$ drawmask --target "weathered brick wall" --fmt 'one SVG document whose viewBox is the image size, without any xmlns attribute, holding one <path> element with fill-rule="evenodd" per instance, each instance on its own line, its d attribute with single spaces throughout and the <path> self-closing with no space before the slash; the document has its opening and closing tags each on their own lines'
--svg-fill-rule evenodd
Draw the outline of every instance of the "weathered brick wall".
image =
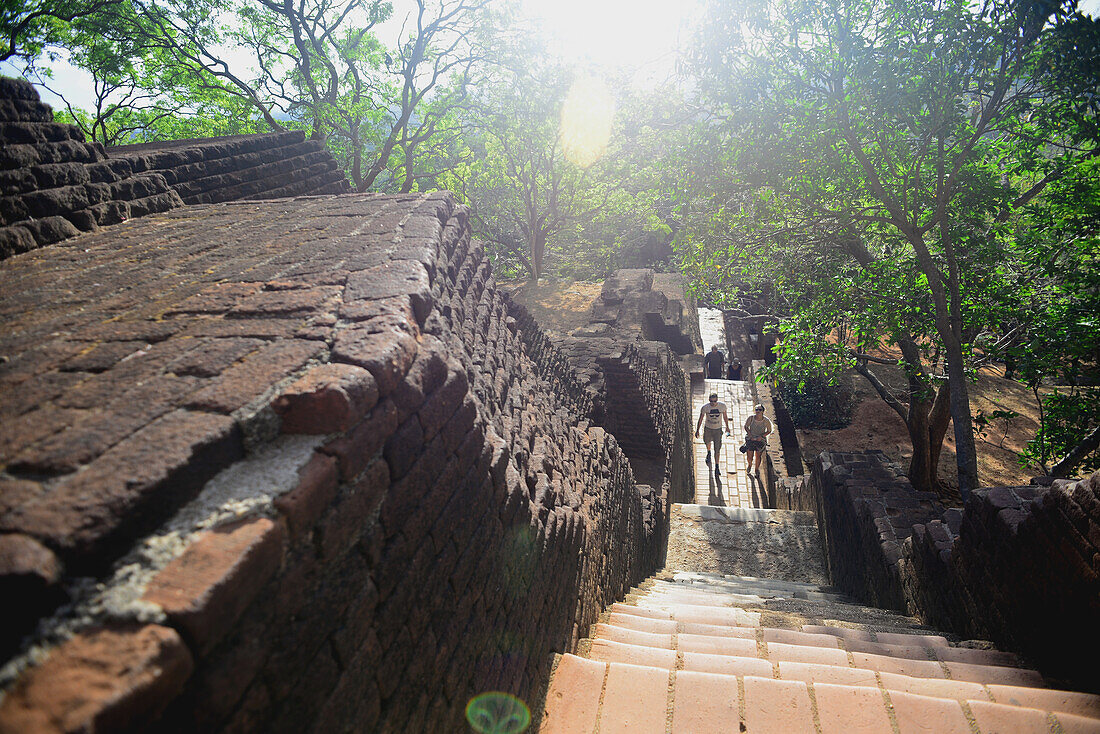
<svg viewBox="0 0 1100 734">
<path fill-rule="evenodd" d="M 867 603 L 888 609 L 905 610 L 907 606 L 898 564 L 902 553 L 902 544 L 913 532 L 913 526 L 942 518 L 945 510 L 933 493 L 915 491 L 901 468 L 888 462 L 880 451 L 849 453 L 824 451 L 816 458 L 810 478 L 830 577 L 835 585 Z"/>
<path fill-rule="evenodd" d="M 933 521 L 917 528 L 904 550 L 902 572 L 909 606 L 930 622 L 955 631 L 964 636 L 991 640 L 1023 654 L 1046 674 L 1076 688 L 1100 693 L 1100 672 L 1096 667 L 1100 654 L 1100 636 L 1095 632 L 1100 613 L 1100 472 L 1089 477 L 1076 482 L 1061 480 L 1050 486 L 1000 487 L 975 491 L 968 500 L 960 523 Z"/>
<path fill-rule="evenodd" d="M 963 509 L 945 509 L 928 493 L 915 492 L 898 466 L 889 463 L 881 452 L 858 453 L 822 452 L 807 483 L 791 489 L 800 502 L 814 501 L 832 583 L 868 603 L 907 612 L 937 627 L 967 638 L 987 639 L 1023 655 L 1043 673 L 1073 688 L 1100 692 L 1100 674 L 1096 669 L 1100 643 L 1094 627 L 1100 616 L 1100 472 L 1078 482 L 1059 481 L 1053 486 L 1000 487 L 975 490 Z"/>
<path fill-rule="evenodd" d="M 303 131 L 160 142 L 107 148 L 110 158 L 129 161 L 134 170 L 160 173 L 186 204 L 202 204 L 244 199 L 264 199 L 305 195 L 338 194 L 347 193 L 350 189 L 346 178 L 321 140 L 306 140 Z"/>
<path fill-rule="evenodd" d="M 82 727 L 105 731 L 459 731 L 467 699 L 484 690 L 503 690 L 541 706 L 552 651 L 570 650 L 605 606 L 656 569 L 664 537 L 615 439 L 579 415 L 588 394 L 525 315 L 495 289 L 483 249 L 470 241 L 464 213 L 446 194 L 421 197 L 350 197 L 190 208 L 132 224 L 124 234 L 97 233 L 62 251 L 98 310 L 75 304 L 71 315 L 30 311 L 33 285 L 59 263 L 45 250 L 13 259 L 1 271 L 6 312 L 22 314 L 1 346 L 13 355 L 0 376 L 27 398 L 0 402 L 0 410 L 23 421 L 73 418 L 60 407 L 94 386 L 107 396 L 124 380 L 155 380 L 167 419 L 135 416 L 117 447 L 100 446 L 77 466 L 54 467 L 54 478 L 12 472 L 11 451 L 45 456 L 50 437 L 5 447 L 3 486 L 24 492 L 0 514 L 3 542 L 27 547 L 0 550 L 0 583 L 11 588 L 31 565 L 72 595 L 73 608 L 45 621 L 50 637 L 39 638 L 6 668 L 0 731 L 58 731 Z M 60 317 L 81 340 L 34 344 Z M 92 262 L 126 289 L 125 300 L 89 281 Z M 78 504 L 58 487 L 97 479 L 99 489 Z M 98 576 L 97 589 L 66 583 L 77 570 Z"/>
<path fill-rule="evenodd" d="M 137 173 L 127 161 L 108 160 L 103 147 L 96 143 L 86 143 L 79 128 L 53 122 L 52 109 L 40 101 L 37 91 L 26 81 L 0 77 L 0 260 L 107 225 L 155 212 L 162 212 L 180 205 L 180 198 L 169 188 L 162 175 Z"/>
<path fill-rule="evenodd" d="M 53 122 L 53 113 L 28 81 L 0 77 L 0 260 L 98 228 L 188 204 L 310 195 L 347 193 L 350 185 L 321 141 L 306 140 L 302 131 L 154 143 L 105 149 L 100 143 L 87 143 L 78 127 Z"/>
</svg>

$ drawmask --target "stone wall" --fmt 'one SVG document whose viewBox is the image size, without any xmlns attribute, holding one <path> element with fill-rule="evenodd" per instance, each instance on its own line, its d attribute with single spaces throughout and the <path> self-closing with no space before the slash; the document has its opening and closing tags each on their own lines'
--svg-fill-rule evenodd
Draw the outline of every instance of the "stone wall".
<svg viewBox="0 0 1100 734">
<path fill-rule="evenodd" d="M 202 204 L 244 199 L 264 199 L 304 195 L 341 194 L 350 190 L 347 180 L 321 141 L 306 139 L 303 130 L 276 133 L 161 142 L 108 148 L 110 158 L 129 161 L 134 170 L 160 173 L 186 204 Z"/>
<path fill-rule="evenodd" d="M 125 160 L 108 160 L 103 147 L 97 143 L 86 143 L 79 128 L 53 122 L 53 110 L 42 102 L 33 86 L 25 81 L 0 77 L 0 260 L 89 231 L 154 212 L 162 212 L 180 205 L 180 200 L 161 175 L 138 172 Z"/>
<path fill-rule="evenodd" d="M 30 581 L 41 624 L 4 668 L 0 731 L 458 731 L 470 696 L 501 689 L 540 707 L 552 652 L 570 650 L 605 606 L 658 567 L 666 510 L 639 488 L 616 440 L 583 416 L 589 393 L 525 313 L 496 291 L 482 247 L 470 241 L 465 210 L 443 196 L 355 196 L 188 207 L 15 257 L 0 267 L 0 306 L 9 322 L 0 349 L 9 359 L 0 366 L 4 506 L 0 508 L 0 580 L 5 598 Z M 71 603 L 51 616 L 48 610 L 62 598 Z M 51 287 L 68 296 L 51 302 Z"/>
<path fill-rule="evenodd" d="M 1020 654 L 1064 687 L 1100 692 L 1100 675 L 1096 670 L 1100 641 L 1094 627 L 1100 616 L 1100 472 L 1078 482 L 1058 481 L 1053 486 L 1001 487 L 975 490 L 963 509 L 943 508 L 931 493 L 915 492 L 899 466 L 890 464 L 881 452 L 852 453 L 822 452 L 808 481 L 791 487 L 792 502 L 814 502 L 832 583 L 867 603 L 915 614 L 927 623 L 967 638 L 986 639 Z"/>
<path fill-rule="evenodd" d="M 154 143 L 105 149 L 100 143 L 87 143 L 78 127 L 53 122 L 53 113 L 29 82 L 0 77 L 0 260 L 98 228 L 188 204 L 310 195 L 347 193 L 350 186 L 322 142 L 305 139 L 302 131 Z"/>
</svg>

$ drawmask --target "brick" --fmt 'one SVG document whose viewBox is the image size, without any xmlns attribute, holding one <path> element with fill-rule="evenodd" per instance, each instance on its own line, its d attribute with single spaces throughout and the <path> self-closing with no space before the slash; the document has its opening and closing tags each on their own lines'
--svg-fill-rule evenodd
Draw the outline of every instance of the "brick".
<svg viewBox="0 0 1100 734">
<path fill-rule="evenodd" d="M 686 652 L 683 653 L 684 669 L 688 670 L 729 675 L 751 675 L 761 677 L 773 677 L 773 667 L 769 661 L 757 658 Z"/>
<path fill-rule="evenodd" d="M 877 687 L 877 681 L 874 670 L 862 668 L 853 668 L 797 662 L 778 662 L 779 677 L 786 680 L 797 680 L 806 682 L 823 683 L 852 686 Z"/>
<path fill-rule="evenodd" d="M 416 360 L 403 381 L 396 389 L 393 395 L 394 402 L 405 412 L 414 412 L 423 404 L 425 397 L 438 389 L 446 380 L 448 367 L 443 344 L 430 335 L 425 335 L 422 339 Z"/>
<path fill-rule="evenodd" d="M 968 705 L 982 734 L 1049 734 L 1051 729 L 1045 712 L 1032 709 L 1008 706 L 982 701 L 969 701 Z"/>
<path fill-rule="evenodd" d="M 229 317 L 242 318 L 297 315 L 306 315 L 323 310 L 331 306 L 339 293 L 340 289 L 331 287 L 314 288 L 289 290 L 264 290 L 244 298 L 227 313 Z"/>
<path fill-rule="evenodd" d="M 755 639 L 729 637 L 716 637 L 688 634 L 681 634 L 677 636 L 678 648 L 685 652 L 731 655 L 746 657 L 758 657 L 757 643 Z"/>
<path fill-rule="evenodd" d="M 379 267 L 353 273 L 348 278 L 345 300 L 350 301 L 383 299 L 401 296 L 408 296 L 418 322 L 424 323 L 428 312 L 431 308 L 431 286 L 428 274 L 423 265 L 417 262 L 405 260 L 406 261 L 394 261 Z"/>
<path fill-rule="evenodd" d="M 802 645 L 794 645 L 778 643 L 768 643 L 768 658 L 773 661 L 781 661 L 800 662 L 843 667 L 848 667 L 848 655 L 844 650 Z"/>
<path fill-rule="evenodd" d="M 181 690 L 193 668 L 192 657 L 174 629 L 155 625 L 106 628 L 82 632 L 52 651 L 43 663 L 21 675 L 0 706 L 0 732 L 140 731 L 150 726 L 164 708 Z"/>
<path fill-rule="evenodd" d="M 384 455 L 390 467 L 392 481 L 397 481 L 405 475 L 424 450 L 424 434 L 416 415 L 407 419 L 387 440 L 384 449 Z"/>
<path fill-rule="evenodd" d="M 236 304 L 259 291 L 260 285 L 256 283 L 238 283 L 219 283 L 208 286 L 198 293 L 187 297 L 178 304 L 166 310 L 164 315 L 169 316 L 181 314 L 222 314 L 233 308 Z"/>
<path fill-rule="evenodd" d="M 135 353 L 147 347 L 147 343 L 139 341 L 111 341 L 84 348 L 85 350 L 62 363 L 59 368 L 62 371 L 74 372 L 78 371 L 96 373 L 108 370 L 118 362 Z"/>
<path fill-rule="evenodd" d="M 321 450 L 337 458 L 340 466 L 341 478 L 345 481 L 352 480 L 368 465 L 399 425 L 400 415 L 392 400 L 387 399 L 377 404 L 367 417 L 346 436 L 336 438 L 325 445 Z"/>
<path fill-rule="evenodd" d="M 378 460 L 370 465 L 355 482 L 346 489 L 344 495 L 328 512 L 319 525 L 321 556 L 328 561 L 341 557 L 363 531 L 370 527 L 368 522 L 374 512 L 385 497 L 389 487 L 389 469 L 384 461 Z"/>
<path fill-rule="evenodd" d="M 38 538 L 79 569 L 98 564 L 128 544 L 128 534 L 156 523 L 193 496 L 208 479 L 242 455 L 243 449 L 239 430 L 233 421 L 221 416 L 175 411 L 149 425 L 105 453 L 80 472 L 65 478 L 50 492 L 26 503 L 0 520 L 0 529 L 20 531 Z"/>
<path fill-rule="evenodd" d="M 39 482 L 28 480 L 0 477 L 0 517 L 20 506 L 44 494 L 46 490 Z"/>
<path fill-rule="evenodd" d="M 279 341 L 257 351 L 229 368 L 210 385 L 196 392 L 187 402 L 188 408 L 224 413 L 230 413 L 259 398 L 278 382 L 305 366 L 308 361 L 320 355 L 323 349 L 323 343 L 302 340 Z"/>
<path fill-rule="evenodd" d="M 915 660 L 890 657 L 859 652 L 851 653 L 855 666 L 879 671 L 924 678 L 946 678 L 940 663 L 927 660 Z"/>
<path fill-rule="evenodd" d="M 945 734 L 971 734 L 970 726 L 958 702 L 953 700 L 948 700 L 894 691 L 889 694 L 900 734 L 920 734 L 924 732 L 933 732 Z"/>
<path fill-rule="evenodd" d="M 243 357 L 255 351 L 267 343 L 261 339 L 239 338 L 221 338 L 217 339 L 202 339 L 199 344 L 172 361 L 166 366 L 166 370 L 177 375 L 204 377 L 213 377 L 218 375 L 228 367 Z"/>
<path fill-rule="evenodd" d="M 381 396 L 389 395 L 405 377 L 417 354 L 418 349 L 416 335 L 405 325 L 401 328 L 390 326 L 380 331 L 368 321 L 366 325 L 354 325 L 336 332 L 332 350 L 332 360 L 360 366 L 368 370 L 376 381 Z"/>
<path fill-rule="evenodd" d="M 987 687 L 996 703 L 1064 713 L 1096 719 L 1100 719 L 1100 695 L 1032 687 L 1025 687 L 992 684 Z"/>
<path fill-rule="evenodd" d="M 298 484 L 291 490 L 276 498 L 273 503 L 286 519 L 291 537 L 296 540 L 309 533 L 319 517 L 327 510 L 335 497 L 339 478 L 338 465 L 335 458 L 315 451 L 306 465 L 298 471 Z"/>
<path fill-rule="evenodd" d="M 716 734 L 734 731 L 734 723 L 739 717 L 739 700 L 736 677 L 688 671 L 677 671 L 675 678 L 675 687 L 672 730 L 705 734 Z"/>
<path fill-rule="evenodd" d="M 1056 718 L 1063 734 L 1096 734 L 1100 733 L 1100 721 L 1092 717 L 1083 717 L 1070 714 L 1058 713 L 1055 718 Z"/>
<path fill-rule="evenodd" d="M 345 432 L 355 425 L 378 403 L 379 391 L 373 376 L 365 369 L 347 364 L 331 363 L 314 366 L 290 386 L 273 402 L 272 407 L 281 416 L 283 433 L 318 434 Z"/>
<path fill-rule="evenodd" d="M 599 731 L 609 734 L 620 731 L 624 734 L 645 731 L 661 731 L 665 727 L 669 680 L 669 670 L 613 663 L 609 667 L 604 692 Z"/>
<path fill-rule="evenodd" d="M 745 710 L 744 722 L 747 732 L 781 731 L 786 732 L 806 732 L 814 730 L 814 725 L 811 704 L 806 684 L 801 682 L 746 676 L 744 680 Z"/>
<path fill-rule="evenodd" d="M 153 578 L 142 598 L 163 608 L 170 622 L 184 633 L 200 655 L 205 654 L 223 637 L 282 563 L 285 529 L 282 523 L 265 518 L 257 518 L 217 528 L 200 536 Z"/>
<path fill-rule="evenodd" d="M 874 688 L 849 687 L 820 683 L 814 683 L 814 690 L 820 724 L 821 734 L 878 734 L 892 730 L 881 692 Z"/>
</svg>

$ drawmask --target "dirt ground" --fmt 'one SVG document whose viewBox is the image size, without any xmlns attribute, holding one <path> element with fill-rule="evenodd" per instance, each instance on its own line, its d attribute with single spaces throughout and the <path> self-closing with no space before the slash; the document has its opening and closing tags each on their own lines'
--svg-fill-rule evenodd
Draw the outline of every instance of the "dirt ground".
<svg viewBox="0 0 1100 734">
<path fill-rule="evenodd" d="M 1016 455 L 1035 434 L 1038 427 L 1038 410 L 1032 393 L 1021 384 L 1003 378 L 1000 366 L 982 370 L 976 383 L 970 384 L 973 415 L 981 411 L 987 416 L 997 410 L 1011 411 L 1016 417 L 993 420 L 977 443 L 980 483 L 984 486 L 1027 484 L 1038 470 L 1020 466 Z M 901 418 L 881 400 L 868 382 L 854 370 L 844 376 L 844 385 L 854 396 L 856 404 L 851 425 L 840 430 L 798 430 L 803 459 L 810 461 L 823 450 L 860 450 L 879 449 L 903 466 L 907 466 L 912 453 L 905 425 Z M 526 306 L 544 329 L 552 335 L 564 335 L 588 322 L 589 309 L 600 293 L 603 283 L 582 281 L 544 282 L 535 287 L 524 281 L 497 284 Z M 941 458 L 940 476 L 945 488 L 945 500 L 958 502 L 953 433 L 949 428 Z M 905 383 L 901 368 L 877 366 L 876 373 L 888 386 L 900 387 Z"/>
<path fill-rule="evenodd" d="M 972 413 L 989 415 L 998 410 L 1013 412 L 1015 417 L 994 419 L 977 439 L 979 481 L 982 486 L 1008 486 L 1028 483 L 1038 472 L 1035 468 L 1020 466 L 1016 452 L 1022 450 L 1038 430 L 1038 409 L 1033 395 L 1025 386 L 1002 377 L 1003 371 L 999 368 L 983 368 L 976 383 L 970 385 Z M 879 449 L 904 467 L 913 454 L 904 422 L 879 396 L 866 380 L 854 370 L 845 375 L 843 383 L 857 401 L 851 425 L 839 430 L 798 430 L 798 437 L 804 460 L 809 462 L 823 450 L 856 450 Z M 944 499 L 958 501 L 953 430 L 949 428 L 941 457 L 939 475 L 945 488 Z M 904 377 L 900 368 L 878 366 L 875 373 L 889 386 L 902 386 Z"/>
</svg>

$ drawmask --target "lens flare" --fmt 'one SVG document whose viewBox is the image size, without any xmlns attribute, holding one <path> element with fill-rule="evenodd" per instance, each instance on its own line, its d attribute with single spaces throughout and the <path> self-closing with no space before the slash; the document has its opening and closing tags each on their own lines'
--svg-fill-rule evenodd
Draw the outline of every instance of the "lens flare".
<svg viewBox="0 0 1100 734">
<path fill-rule="evenodd" d="M 531 721 L 530 711 L 522 700 L 510 694 L 501 692 L 487 692 L 472 698 L 468 703 L 465 711 L 467 720 L 473 730 L 481 734 L 519 734 L 527 729 Z"/>
<path fill-rule="evenodd" d="M 564 153 L 567 159 L 581 168 L 588 168 L 601 158 L 607 150 L 614 116 L 614 98 L 606 84 L 592 77 L 581 77 L 574 82 L 564 101 L 561 114 L 560 137 Z"/>
</svg>

